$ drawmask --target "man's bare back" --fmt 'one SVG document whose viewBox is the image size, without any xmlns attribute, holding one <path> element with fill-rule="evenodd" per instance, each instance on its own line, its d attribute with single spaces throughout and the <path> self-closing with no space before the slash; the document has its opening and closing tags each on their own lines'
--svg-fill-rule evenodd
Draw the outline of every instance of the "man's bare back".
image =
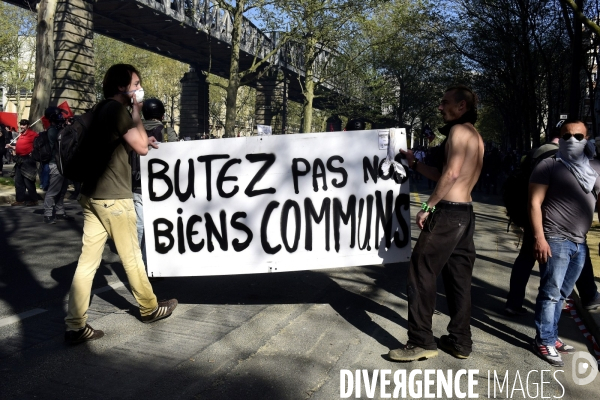
<svg viewBox="0 0 600 400">
<path fill-rule="evenodd" d="M 434 166 L 422 165 L 410 151 L 402 151 L 413 170 L 437 182 L 435 189 L 416 215 L 416 224 L 422 230 L 412 252 L 407 279 L 408 307 L 408 343 L 402 348 L 390 350 L 387 357 L 396 361 L 414 361 L 438 356 L 438 346 L 458 358 L 468 358 L 472 350 L 472 343 L 470 327 L 471 318 L 471 289 L 472 273 L 476 257 L 474 240 L 475 216 L 471 202 L 471 192 L 477 181 L 482 170 L 484 149 L 483 140 L 473 125 L 477 119 L 477 97 L 469 88 L 463 85 L 456 85 L 447 89 L 437 108 L 446 124 L 439 132 L 447 138 L 445 148 L 445 164 L 441 172 Z M 450 314 L 450 322 L 448 326 L 448 335 L 442 335 L 436 344 L 432 329 L 432 320 L 438 295 L 437 278 L 441 274 L 444 282 Z"/>
<path fill-rule="evenodd" d="M 447 90 L 442 98 L 438 109 L 447 125 L 439 130 L 447 137 L 445 152 L 445 163 L 441 172 L 435 167 L 419 163 L 411 151 L 399 150 L 407 159 L 410 167 L 415 171 L 438 183 L 427 202 L 422 205 L 422 210 L 416 215 L 416 223 L 422 229 L 428 215 L 440 201 L 458 202 L 463 203 L 471 201 L 471 193 L 480 175 L 483 163 L 484 147 L 482 138 L 472 124 L 477 120 L 476 109 L 476 96 L 466 87 L 458 85 Z M 469 98 L 469 105 L 465 99 Z"/>
<path fill-rule="evenodd" d="M 456 181 L 449 190 L 441 199 L 453 202 L 471 202 L 471 193 L 479 178 L 482 169 L 484 152 L 484 144 L 480 135 L 470 122 L 453 126 L 448 137 L 445 149 L 446 158 L 444 167 L 442 173 L 443 177 L 447 172 L 453 176 L 457 175 Z"/>
</svg>

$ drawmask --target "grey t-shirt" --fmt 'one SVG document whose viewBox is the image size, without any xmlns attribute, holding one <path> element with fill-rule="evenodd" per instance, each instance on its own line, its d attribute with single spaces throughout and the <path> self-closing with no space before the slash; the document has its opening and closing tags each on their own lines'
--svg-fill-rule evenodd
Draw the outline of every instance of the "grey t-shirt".
<svg viewBox="0 0 600 400">
<path fill-rule="evenodd" d="M 563 164 L 553 157 L 541 161 L 534 169 L 530 178 L 530 183 L 548 185 L 548 189 L 542 206 L 543 226 L 545 237 L 562 237 L 577 243 L 585 242 L 587 233 L 591 227 L 596 200 L 592 193 L 585 193 L 573 175 Z M 600 174 L 600 161 L 591 160 L 590 164 L 594 170 Z M 600 176 L 596 181 L 594 189 L 597 194 L 600 189 Z"/>
</svg>

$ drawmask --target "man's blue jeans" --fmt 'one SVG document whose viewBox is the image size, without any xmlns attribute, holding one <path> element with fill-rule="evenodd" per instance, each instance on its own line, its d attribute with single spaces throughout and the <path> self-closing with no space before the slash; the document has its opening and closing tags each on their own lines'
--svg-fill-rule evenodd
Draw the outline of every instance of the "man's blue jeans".
<svg viewBox="0 0 600 400">
<path fill-rule="evenodd" d="M 515 311 L 520 310 L 523 305 L 526 294 L 526 288 L 531 274 L 536 262 L 533 253 L 534 239 L 530 227 L 525 227 L 521 249 L 513 265 L 510 280 L 509 292 L 507 296 L 506 306 Z M 589 256 L 589 247 L 582 271 L 576 283 L 577 290 L 583 304 L 586 305 L 594 301 L 598 293 L 598 290 L 594 279 L 592 262 Z"/>
<path fill-rule="evenodd" d="M 541 344 L 554 346 L 558 336 L 558 323 L 562 310 L 563 301 L 571 293 L 583 267 L 588 250 L 585 243 L 574 243 L 564 238 L 548 237 L 546 239 L 550 247 L 552 255 L 545 264 L 540 264 L 540 286 L 536 301 L 535 316 L 536 334 Z"/>
</svg>

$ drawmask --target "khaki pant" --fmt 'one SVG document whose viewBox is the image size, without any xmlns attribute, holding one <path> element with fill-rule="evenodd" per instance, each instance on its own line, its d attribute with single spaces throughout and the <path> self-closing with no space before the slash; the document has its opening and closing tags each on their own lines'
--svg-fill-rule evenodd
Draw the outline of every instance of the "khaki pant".
<svg viewBox="0 0 600 400">
<path fill-rule="evenodd" d="M 132 292 L 139 305 L 141 316 L 150 315 L 158 306 L 156 297 L 146 274 L 137 237 L 136 220 L 136 215 L 132 199 L 103 200 L 95 200 L 81 195 L 80 203 L 83 209 L 84 221 L 82 251 L 73 280 L 70 292 L 67 316 L 65 320 L 68 330 L 77 330 L 85 326 L 87 319 L 87 312 L 90 302 L 92 283 L 96 272 L 100 264 L 106 241 L 109 235 L 113 240 L 127 275 Z"/>
</svg>

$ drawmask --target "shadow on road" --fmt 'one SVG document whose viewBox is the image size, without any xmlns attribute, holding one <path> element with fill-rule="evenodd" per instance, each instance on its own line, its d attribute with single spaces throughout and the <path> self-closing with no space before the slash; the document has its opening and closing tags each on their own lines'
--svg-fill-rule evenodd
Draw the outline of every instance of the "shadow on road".
<svg viewBox="0 0 600 400">
<path fill-rule="evenodd" d="M 227 374 L 227 385 L 215 378 L 220 370 L 227 369 L 234 371 L 238 358 L 181 361 L 180 353 L 199 351 L 215 333 L 199 329 L 188 335 L 186 344 L 180 349 L 165 350 L 174 339 L 158 325 L 151 333 L 157 349 L 135 348 L 135 338 L 130 338 L 127 344 L 120 344 L 107 355 L 92 344 L 67 349 L 62 341 L 64 314 L 57 312 L 51 326 L 41 335 L 37 318 L 26 319 L 21 325 L 23 342 L 9 347 L 2 346 L 0 369 L 13 388 L 24 382 L 21 398 L 27 398 L 44 388 L 56 398 L 104 398 L 117 396 L 111 388 L 124 388 L 118 398 L 151 398 L 168 397 L 173 383 L 186 389 L 177 394 L 181 398 L 288 398 L 294 382 L 270 375 L 261 375 L 259 367 L 249 375 Z M 402 347 L 399 339 L 406 332 L 406 287 L 407 263 L 321 271 L 306 271 L 268 274 L 167 278 L 152 284 L 159 299 L 176 297 L 181 304 L 205 306 L 236 305 L 327 304 L 356 330 L 365 334 L 387 349 Z M 13 314 L 37 307 L 63 307 L 77 262 L 71 256 L 79 253 L 81 245 L 81 216 L 72 224 L 63 224 L 59 233 L 51 227 L 41 226 L 41 216 L 34 210 L 12 210 L 0 207 L 0 299 L 8 304 Z M 507 290 L 480 278 L 473 278 L 473 293 L 472 326 L 490 335 L 498 344 L 490 347 L 480 346 L 477 351 L 494 355 L 514 346 L 528 349 L 530 338 L 502 322 L 499 316 Z M 94 281 L 93 288 L 105 287 L 109 282 L 108 276 L 115 274 L 121 282 L 128 282 L 111 240 Z M 313 368 L 328 368 L 321 360 L 280 359 L 275 354 L 270 362 L 293 368 L 299 380 Z M 139 318 L 136 305 L 115 291 L 110 290 L 97 295 L 106 302 Z M 48 364 L 65 357 L 76 362 L 72 371 L 67 374 L 47 368 Z M 512 264 L 502 259 L 479 254 L 478 263 L 492 264 L 492 268 L 504 270 Z M 439 279 L 437 309 L 439 313 L 448 315 L 443 284 Z M 481 217 L 481 231 L 488 229 L 486 223 L 498 225 L 500 218 L 492 215 Z M 45 377 L 40 384 L 24 383 L 32 377 Z M 88 384 L 95 387 L 95 393 L 82 391 Z M 68 263 L 61 260 L 60 253 L 70 254 Z M 104 388 L 91 382 L 110 381 Z M 17 363 L 12 356 L 17 353 L 22 355 Z M 30 353 L 22 351 L 40 344 Z M 111 334 L 118 343 L 118 331 Z M 226 320 L 228 315 L 218 315 L 219 319 Z"/>
</svg>

